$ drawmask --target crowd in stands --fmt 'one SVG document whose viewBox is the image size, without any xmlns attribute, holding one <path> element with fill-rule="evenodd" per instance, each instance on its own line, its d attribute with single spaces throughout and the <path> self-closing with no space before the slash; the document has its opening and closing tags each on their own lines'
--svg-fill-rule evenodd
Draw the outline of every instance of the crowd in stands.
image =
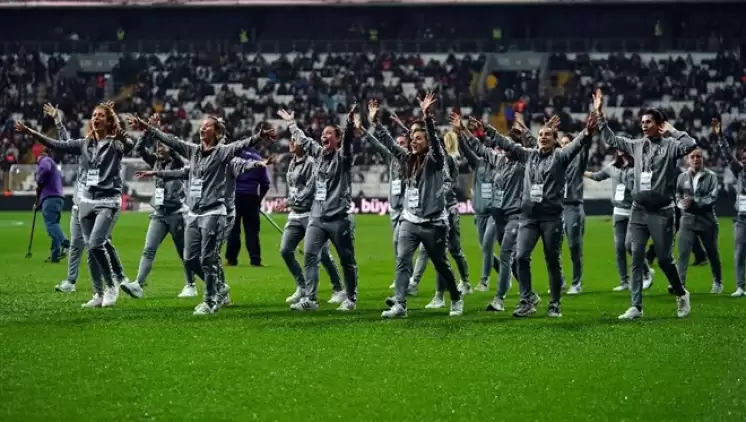
<svg viewBox="0 0 746 422">
<path fill-rule="evenodd" d="M 441 96 L 441 121 L 446 123 L 445 112 L 456 108 L 481 117 L 499 113 L 510 116 L 515 103 L 520 102 L 531 116 L 535 128 L 548 114 L 557 113 L 562 119 L 562 131 L 580 131 L 580 116 L 586 113 L 591 91 L 601 85 L 610 100 L 608 108 L 619 110 L 610 117 L 613 130 L 635 135 L 639 133 L 636 113 L 642 106 L 653 105 L 661 108 L 678 127 L 706 139 L 710 119 L 725 114 L 737 116 L 744 111 L 743 63 L 737 54 L 727 53 L 697 61 L 683 52 L 662 60 L 644 60 L 639 55 L 551 55 L 549 73 L 567 72 L 570 76 L 561 89 L 540 89 L 539 71 L 497 76 L 511 83 L 506 86 L 500 84 L 486 96 L 475 95 L 471 82 L 483 67 L 484 55 L 420 55 L 368 54 L 334 55 L 308 53 L 283 55 L 124 55 L 112 75 L 123 89 L 117 99 L 117 112 L 147 115 L 156 112 L 161 114 L 166 130 L 179 136 L 195 138 L 199 120 L 205 114 L 223 116 L 235 139 L 249 134 L 257 122 L 274 119 L 278 108 L 291 108 L 307 130 L 317 137 L 325 124 L 341 124 L 340 116 L 356 101 L 376 97 L 405 122 L 414 117 L 416 97 L 428 89 L 438 89 Z M 93 106 L 102 100 L 103 82 L 97 77 L 62 77 L 59 73 L 64 64 L 63 56 L 27 54 L 0 58 L 1 149 L 4 160 L 30 164 L 35 158 L 35 150 L 30 140 L 12 132 L 12 119 L 17 118 L 38 126 L 55 136 L 53 121 L 41 115 L 42 105 L 46 100 L 59 106 L 71 136 L 78 137 Z M 354 146 L 356 164 L 361 166 L 378 163 L 380 159 L 361 143 Z M 746 129 L 737 117 L 731 119 L 727 133 L 740 143 L 746 141 Z M 289 133 L 280 126 L 280 142 L 262 146 L 264 153 L 283 153 Z M 595 145 L 592 166 L 598 166 L 605 160 L 605 148 Z M 74 162 L 74 157 L 60 157 L 63 163 Z"/>
</svg>

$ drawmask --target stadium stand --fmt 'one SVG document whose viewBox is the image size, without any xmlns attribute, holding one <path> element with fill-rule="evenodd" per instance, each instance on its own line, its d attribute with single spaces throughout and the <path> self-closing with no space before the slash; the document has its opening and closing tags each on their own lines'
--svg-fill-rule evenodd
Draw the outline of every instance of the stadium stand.
<svg viewBox="0 0 746 422">
<path fill-rule="evenodd" d="M 641 19 L 627 11 L 611 18 L 593 19 L 592 11 L 558 11 L 551 20 L 539 15 L 536 21 L 512 20 L 502 16 L 486 27 L 471 24 L 478 10 L 467 8 L 435 8 L 441 11 L 403 14 L 380 21 L 358 9 L 340 9 L 341 15 L 315 9 L 279 14 L 269 10 L 243 20 L 227 18 L 224 10 L 202 13 L 201 20 L 226 21 L 212 37 L 218 47 L 194 54 L 201 31 L 191 32 L 200 16 L 179 9 L 177 23 L 165 33 L 152 14 L 137 14 L 144 19 L 134 24 L 135 10 L 125 9 L 123 16 L 90 11 L 80 12 L 97 16 L 71 27 L 68 16 L 57 17 L 58 25 L 37 27 L 52 17 L 37 17 L 23 33 L 6 34 L 12 42 L 25 40 L 18 52 L 0 57 L 3 86 L 0 134 L 3 174 L 15 163 L 30 164 L 35 161 L 35 149 L 29 140 L 12 132 L 12 119 L 23 120 L 54 136 L 54 124 L 40 113 L 43 101 L 59 104 L 71 136 L 79 137 L 92 107 L 104 98 L 116 100 L 119 113 L 161 114 L 167 130 L 181 137 L 195 137 L 201 116 L 209 114 L 224 116 L 235 139 L 249 133 L 256 123 L 266 119 L 280 128 L 280 141 L 263 147 L 264 154 L 285 152 L 289 133 L 275 117 L 278 107 L 292 108 L 309 132 L 317 136 L 325 124 L 338 124 L 353 101 L 375 97 L 405 121 L 413 118 L 417 96 L 430 89 L 438 90 L 442 96 L 439 121 L 444 122 L 447 111 L 478 115 L 504 131 L 510 126 L 516 108 L 525 108 L 535 128 L 550 114 L 560 114 L 563 132 L 579 131 L 592 90 L 602 85 L 609 99 L 607 110 L 613 130 L 637 135 L 636 111 L 643 107 L 660 107 L 676 125 L 701 139 L 708 139 L 710 118 L 720 116 L 737 145 L 746 141 L 746 128 L 743 124 L 744 62 L 728 42 L 741 28 L 717 11 L 718 32 L 713 32 L 706 15 L 688 22 L 690 34 L 709 34 L 696 43 L 696 36 L 674 37 L 680 29 L 672 27 L 668 36 L 628 39 L 621 47 L 635 46 L 657 52 L 623 53 L 589 52 L 571 25 L 559 25 L 563 17 L 575 22 L 591 21 L 588 31 L 617 35 L 634 28 L 637 33 L 651 32 L 661 22 L 654 14 Z M 355 144 L 358 191 L 376 195 L 386 177 L 378 156 L 361 144 Z M 111 52 L 137 46 L 139 53 L 107 54 L 113 62 L 110 73 L 82 72 L 81 58 L 92 40 L 108 40 L 124 31 L 127 38 L 105 44 Z M 305 45 L 292 40 L 320 40 L 337 38 L 372 52 L 338 53 L 339 42 L 318 41 Z M 251 28 L 251 41 L 230 52 L 224 46 L 244 28 Z M 441 51 L 457 44 L 441 44 L 453 34 L 476 41 L 459 42 L 460 51 L 425 53 L 421 50 Z M 597 141 L 592 150 L 591 167 L 598 168 L 606 158 L 606 150 Z M 281 159 L 275 172 L 275 194 L 282 194 L 282 176 L 287 160 Z M 385 51 L 386 43 L 374 43 L 372 30 L 377 37 L 402 40 L 392 51 Z M 530 39 L 535 50 L 553 40 L 555 48 L 545 48 L 552 53 L 520 50 Z M 172 51 L 153 53 L 161 48 L 146 41 L 160 35 Z M 607 35 L 595 46 L 612 47 L 620 39 Z M 255 53 L 248 50 L 265 46 L 273 39 L 275 52 Z M 498 27 L 506 39 L 490 40 L 484 35 Z M 709 166 L 719 168 L 718 155 L 708 151 Z M 417 40 L 416 49 L 406 54 L 407 40 Z M 59 163 L 74 164 L 74 157 L 57 157 Z M 447 13 L 448 20 L 430 17 Z M 666 51 L 684 45 L 688 50 Z M 107 36 L 100 31 L 118 29 Z M 67 39 L 49 44 L 54 37 Z"/>
</svg>

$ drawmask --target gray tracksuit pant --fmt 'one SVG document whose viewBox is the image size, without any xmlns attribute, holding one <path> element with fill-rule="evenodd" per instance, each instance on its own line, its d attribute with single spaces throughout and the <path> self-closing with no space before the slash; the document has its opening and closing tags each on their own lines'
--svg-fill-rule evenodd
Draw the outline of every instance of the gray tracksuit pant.
<svg viewBox="0 0 746 422">
<path fill-rule="evenodd" d="M 668 208 L 650 212 L 640 207 L 633 206 L 629 229 L 631 238 L 632 258 L 631 300 L 633 306 L 642 309 L 642 288 L 646 257 L 645 250 L 648 240 L 652 238 L 659 262 L 659 267 L 663 272 L 677 295 L 681 296 L 685 294 L 684 289 L 672 256 L 674 233 L 674 208 Z"/>
<path fill-rule="evenodd" d="M 719 225 L 715 219 L 714 224 L 692 226 L 685 217 L 681 219 L 678 235 L 678 259 L 676 264 L 679 276 L 682 284 L 686 285 L 690 256 L 694 247 L 695 242 L 701 241 L 705 252 L 709 261 L 714 283 L 722 284 L 722 267 L 718 245 L 719 231 Z"/>
<path fill-rule="evenodd" d="M 549 280 L 550 294 L 550 303 L 559 304 L 561 298 L 562 280 L 560 260 L 563 235 L 563 222 L 561 216 L 553 216 L 537 219 L 520 216 L 516 244 L 516 259 L 521 301 L 529 301 L 533 294 L 531 268 L 531 255 L 541 237 L 543 246 Z"/>
<path fill-rule="evenodd" d="M 746 290 L 746 220 L 741 216 L 736 218 L 734 226 L 734 239 L 735 241 L 734 256 L 735 271 L 737 287 L 740 287 Z"/>
<path fill-rule="evenodd" d="M 352 216 L 341 216 L 330 220 L 325 220 L 318 218 L 311 218 L 307 227 L 304 248 L 304 272 L 306 285 L 304 291 L 305 297 L 312 301 L 317 301 L 317 295 L 319 280 L 319 263 L 323 248 L 329 240 L 335 248 L 341 264 L 347 298 L 353 302 L 357 302 L 357 293 L 358 277 L 355 253 L 355 225 Z"/>
<path fill-rule="evenodd" d="M 461 295 L 447 256 L 447 241 L 449 228 L 444 222 L 417 224 L 402 219 L 399 226 L 399 237 L 396 264 L 395 292 L 397 302 L 406 307 L 407 292 L 412 271 L 412 259 L 419 245 L 423 247 L 427 255 L 432 258 L 437 275 L 437 284 L 450 292 L 451 300 L 460 300 Z"/>
<path fill-rule="evenodd" d="M 226 217 L 226 221 L 225 228 L 219 240 L 218 253 L 222 250 L 223 245 L 226 241 L 232 230 L 236 219 L 234 211 L 229 211 Z M 218 271 L 218 291 L 223 290 L 226 283 L 225 273 L 223 264 L 221 259 L 219 257 L 217 261 Z"/>
<path fill-rule="evenodd" d="M 631 237 L 629 229 L 629 216 L 614 215 L 613 218 L 613 224 L 616 262 L 620 283 L 620 285 L 626 285 L 630 284 L 627 255 L 631 253 Z M 650 273 L 650 267 L 646 259 L 644 262 L 643 276 L 648 277 Z"/>
<path fill-rule="evenodd" d="M 447 245 L 449 253 L 456 263 L 461 279 L 464 283 L 469 283 L 469 274 L 468 263 L 461 247 L 460 216 L 457 209 L 449 210 L 448 217 L 448 228 Z M 413 285 L 419 285 L 426 268 L 429 258 L 425 245 L 419 247 L 419 252 L 414 270 L 413 281 Z M 436 292 L 445 292 L 446 286 L 441 283 L 436 283 Z"/>
<path fill-rule="evenodd" d="M 286 224 L 283 231 L 281 244 L 280 253 L 296 283 L 296 287 L 304 291 L 306 284 L 304 273 L 296 257 L 296 250 L 301 241 L 305 238 L 309 221 L 309 217 L 295 219 L 289 219 Z M 339 270 L 331 255 L 328 241 L 323 246 L 321 250 L 320 262 L 330 277 L 333 291 L 341 291 L 342 287 Z M 319 278 L 319 267 L 316 265 L 316 278 Z"/>
<path fill-rule="evenodd" d="M 71 212 L 70 229 L 70 246 L 68 254 L 68 270 L 67 281 L 72 284 L 76 284 L 79 274 L 79 269 L 83 253 L 86 247 L 86 243 L 83 234 L 80 223 L 78 206 L 74 205 Z M 105 243 L 104 246 L 111 259 L 112 268 L 111 269 L 119 281 L 126 279 L 121 262 L 113 246 L 111 239 L 111 233 L 109 233 L 109 237 Z M 100 285 L 102 282 L 102 273 L 97 265 L 95 265 L 89 269 L 92 280 Z"/>
<path fill-rule="evenodd" d="M 149 274 L 150 274 L 157 251 L 161 244 L 168 234 L 170 234 L 179 257 L 183 263 L 184 243 L 184 213 L 176 213 L 167 216 L 151 215 L 151 217 L 146 236 L 145 244 L 139 264 L 137 279 L 138 284 L 144 285 Z M 185 280 L 187 285 L 194 285 L 194 274 L 184 265 Z"/>
<path fill-rule="evenodd" d="M 516 215 L 506 217 L 495 214 L 490 223 L 495 233 L 495 236 L 500 246 L 499 262 L 501 267 L 498 278 L 498 287 L 496 297 L 504 299 L 510 286 L 510 277 L 515 276 L 518 280 L 517 265 L 515 258 L 515 251 L 517 239 L 519 223 L 519 217 Z"/>
<path fill-rule="evenodd" d="M 583 271 L 583 241 L 585 225 L 585 216 L 583 204 L 566 204 L 563 208 L 563 228 L 570 251 L 573 274 L 572 286 L 578 286 L 582 285 Z"/>
<path fill-rule="evenodd" d="M 482 254 L 482 262 L 480 278 L 480 283 L 488 286 L 491 272 L 494 269 L 499 275 L 500 267 L 499 257 L 494 256 L 494 246 L 496 239 L 496 234 L 494 221 L 490 215 L 474 215 L 474 221 L 477 232 L 478 240 Z"/>
<path fill-rule="evenodd" d="M 122 281 L 113 269 L 118 266 L 121 268 L 121 262 L 117 252 L 112 244 L 110 249 L 106 246 L 113 230 L 120 212 L 119 206 L 104 205 L 87 203 L 80 203 L 78 210 L 78 215 L 80 226 L 88 252 L 88 260 L 89 270 L 92 277 L 94 293 L 102 294 L 104 289 L 104 283 L 108 286 L 114 286 L 114 282 Z M 97 274 L 101 274 L 100 278 L 93 276 Z"/>
<path fill-rule="evenodd" d="M 398 249 L 398 238 L 399 228 L 401 220 L 400 216 L 395 217 L 397 218 L 392 218 L 391 222 L 392 228 L 393 238 L 394 256 L 396 257 Z"/>
<path fill-rule="evenodd" d="M 225 232 L 226 220 L 226 215 L 210 215 L 196 216 L 187 214 L 184 219 L 186 223 L 184 257 L 185 264 L 189 270 L 202 277 L 205 283 L 204 302 L 211 306 L 216 305 L 217 293 L 219 286 L 219 247 Z"/>
</svg>

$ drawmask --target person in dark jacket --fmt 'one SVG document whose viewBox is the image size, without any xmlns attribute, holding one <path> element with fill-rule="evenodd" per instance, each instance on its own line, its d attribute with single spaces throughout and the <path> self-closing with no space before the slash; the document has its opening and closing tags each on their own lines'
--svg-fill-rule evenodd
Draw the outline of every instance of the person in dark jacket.
<svg viewBox="0 0 746 422">
<path fill-rule="evenodd" d="M 227 241 L 226 256 L 227 265 L 236 266 L 241 245 L 241 228 L 242 224 L 251 266 L 262 266 L 259 234 L 260 230 L 260 215 L 261 203 L 271 186 L 267 168 L 256 168 L 239 175 L 236 180 L 235 193 L 236 219 Z M 242 150 L 237 156 L 244 159 L 261 161 L 262 157 L 256 149 L 250 147 Z"/>
<path fill-rule="evenodd" d="M 70 246 L 70 242 L 66 237 L 60 226 L 61 215 L 64 203 L 63 196 L 62 175 L 53 158 L 46 154 L 46 149 L 45 147 L 38 159 L 38 164 L 35 176 L 37 187 L 37 201 L 34 208 L 41 210 L 44 222 L 51 241 L 51 255 L 45 262 L 57 263 L 64 257 L 65 249 Z"/>
</svg>

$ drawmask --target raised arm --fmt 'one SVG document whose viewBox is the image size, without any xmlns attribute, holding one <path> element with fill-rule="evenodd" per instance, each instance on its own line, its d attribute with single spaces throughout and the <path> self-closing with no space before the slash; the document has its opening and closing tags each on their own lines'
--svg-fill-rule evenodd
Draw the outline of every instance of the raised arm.
<svg viewBox="0 0 746 422">
<path fill-rule="evenodd" d="M 461 153 L 466 159 L 469 166 L 472 170 L 476 170 L 481 164 L 481 160 L 470 147 L 467 141 L 463 135 L 459 132 L 458 141 L 459 145 L 459 149 Z"/>
<path fill-rule="evenodd" d="M 383 158 L 386 163 L 390 163 L 393 157 L 393 155 L 391 151 L 379 141 L 377 137 L 371 133 L 373 129 L 372 127 L 371 130 L 363 132 L 363 138 L 368 141 L 376 152 Z"/>
<path fill-rule="evenodd" d="M 368 119 L 371 126 L 371 131 L 375 131 L 375 137 L 371 134 L 366 134 L 366 138 L 370 140 L 376 150 L 389 162 L 394 159 L 401 161 L 405 159 L 408 153 L 406 149 L 399 146 L 390 133 L 379 121 L 380 109 L 378 102 L 375 100 L 368 101 Z M 394 113 L 391 113 L 391 118 L 400 125 L 404 125 L 398 119 Z"/>
<path fill-rule="evenodd" d="M 135 151 L 151 168 L 154 167 L 157 159 L 157 156 L 150 149 L 150 144 L 152 139 L 149 134 L 145 133 L 146 134 L 141 135 L 135 144 Z"/>
<path fill-rule="evenodd" d="M 394 157 L 400 161 L 407 157 L 408 151 L 404 148 L 397 144 L 392 136 L 388 130 L 378 121 L 375 125 L 376 142 L 377 140 L 384 148 L 389 153 Z"/>
<path fill-rule="evenodd" d="M 493 139 L 497 146 L 508 153 L 517 160 L 524 163 L 529 159 L 532 148 L 525 148 L 499 133 L 494 127 L 487 125 L 485 128 L 486 135 Z"/>
<path fill-rule="evenodd" d="M 30 128 L 18 120 L 15 124 L 15 130 L 20 133 L 24 133 L 33 137 L 47 147 L 54 150 L 77 155 L 81 154 L 82 152 L 85 141 L 84 139 L 80 139 L 63 141 L 50 138 L 37 131 Z"/>
<path fill-rule="evenodd" d="M 199 150 L 199 145 L 189 142 L 164 132 L 149 125 L 147 127 L 147 132 L 156 139 L 168 146 L 172 150 L 181 155 L 189 158 Z"/>
<path fill-rule="evenodd" d="M 471 133 L 468 128 L 463 127 L 459 132 L 459 145 L 463 145 L 462 149 L 467 156 L 467 160 L 469 160 L 468 154 L 470 153 L 477 157 L 477 160 L 483 159 L 488 162 L 491 166 L 496 167 L 500 156 L 494 151 L 484 146 L 476 136 Z"/>
<path fill-rule="evenodd" d="M 357 111 L 357 104 L 354 104 L 348 114 L 346 124 L 343 135 L 342 144 L 341 148 L 343 161 L 347 167 L 348 171 L 352 166 L 353 160 L 352 145 L 354 138 L 354 116 Z"/>
<path fill-rule="evenodd" d="M 586 128 L 577 135 L 570 143 L 559 149 L 558 156 L 565 164 L 569 163 L 582 151 L 587 148 L 592 139 L 590 131 Z"/>
<path fill-rule="evenodd" d="M 676 139 L 675 148 L 675 157 L 678 159 L 687 155 L 698 147 L 696 141 L 686 132 L 675 129 L 669 122 L 666 122 L 661 130 L 663 133 L 668 132 L 672 138 Z"/>
<path fill-rule="evenodd" d="M 427 116 L 425 120 L 429 142 L 429 150 L 428 155 L 437 168 L 442 168 L 445 163 L 445 157 L 443 144 L 438 135 L 431 116 Z"/>
<path fill-rule="evenodd" d="M 260 135 L 255 135 L 248 138 L 235 142 L 228 144 L 221 144 L 216 146 L 216 153 L 219 154 L 220 160 L 221 162 L 226 163 L 230 162 L 240 151 L 246 148 L 253 147 L 257 143 L 260 138 Z"/>
</svg>

